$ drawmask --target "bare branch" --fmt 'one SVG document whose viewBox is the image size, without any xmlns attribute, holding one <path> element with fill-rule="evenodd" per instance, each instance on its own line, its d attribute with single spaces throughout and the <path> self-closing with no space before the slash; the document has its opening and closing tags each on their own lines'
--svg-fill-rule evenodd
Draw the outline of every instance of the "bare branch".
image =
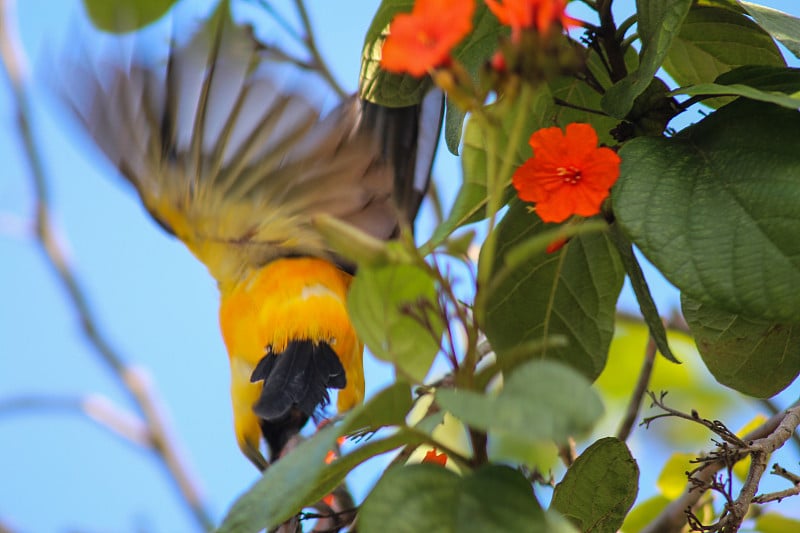
<svg viewBox="0 0 800 533">
<path fill-rule="evenodd" d="M 308 14 L 305 5 L 304 0 L 295 0 L 295 5 L 301 20 L 305 34 L 303 41 L 312 57 L 312 63 L 318 71 L 338 95 L 342 99 L 346 98 L 347 94 L 335 78 L 322 57 L 316 42 Z"/>
<path fill-rule="evenodd" d="M 625 442 L 629 437 L 635 421 L 638 416 L 642 401 L 648 387 L 652 373 L 657 352 L 656 346 L 652 337 L 649 337 L 647 344 L 643 362 L 636 385 L 632 393 L 623 419 L 617 432 L 617 438 Z"/>
<path fill-rule="evenodd" d="M 692 524 L 695 529 L 707 531 L 733 531 L 738 519 L 739 507 L 746 500 L 748 505 L 754 501 L 758 483 L 765 467 L 765 457 L 783 445 L 791 436 L 800 424 L 800 399 L 787 409 L 773 416 L 763 424 L 740 439 L 743 445 L 737 452 L 740 456 L 737 460 L 749 454 L 753 457 L 750 471 L 738 499 L 727 505 L 723 515 L 716 524 L 699 528 Z M 661 512 L 659 516 L 643 529 L 641 533 L 679 533 L 687 522 L 687 512 L 691 523 L 692 509 L 696 506 L 706 490 L 711 489 L 716 481 L 716 475 L 721 469 L 729 467 L 732 454 L 726 454 L 719 448 L 710 454 L 714 458 L 704 462 L 692 473 L 691 480 L 682 496 L 672 502 Z M 702 422 L 702 419 L 687 415 L 682 417 Z"/>
<path fill-rule="evenodd" d="M 95 394 L 80 396 L 27 395 L 8 398 L 0 400 L 0 416 L 33 411 L 60 411 L 84 416 L 104 429 L 128 442 L 141 447 L 148 448 L 152 445 L 149 430 L 140 417 L 115 404 L 107 397 Z"/>
<path fill-rule="evenodd" d="M 770 473 L 786 479 L 792 483 L 793 487 L 785 490 L 769 493 L 762 494 L 754 497 L 752 501 L 755 503 L 762 504 L 774 501 L 779 501 L 788 497 L 800 494 L 800 476 L 785 469 L 776 463 Z"/>
<path fill-rule="evenodd" d="M 15 32 L 15 27 L 10 20 L 12 0 L 0 0 L 0 58 L 12 95 L 18 129 L 30 169 L 36 200 L 36 241 L 43 253 L 47 262 L 66 291 L 68 298 L 80 321 L 83 332 L 102 362 L 108 366 L 112 373 L 122 385 L 144 417 L 155 456 L 168 473 L 171 480 L 175 483 L 198 525 L 209 531 L 213 526 L 209 513 L 205 510 L 200 493 L 178 453 L 174 440 L 168 432 L 162 409 L 149 382 L 140 371 L 130 368 L 99 330 L 94 315 L 90 309 L 84 292 L 78 281 L 54 232 L 49 209 L 49 187 L 41 157 L 31 126 L 31 114 L 26 85 L 26 78 L 21 52 Z"/>
</svg>

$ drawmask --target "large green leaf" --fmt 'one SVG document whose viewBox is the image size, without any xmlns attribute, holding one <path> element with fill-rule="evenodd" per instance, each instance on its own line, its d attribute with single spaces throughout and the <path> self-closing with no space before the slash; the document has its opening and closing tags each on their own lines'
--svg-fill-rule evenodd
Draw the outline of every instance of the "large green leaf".
<svg viewBox="0 0 800 533">
<path fill-rule="evenodd" d="M 605 533 L 613 533 L 619 529 L 628 511 L 634 503 L 638 490 L 639 470 L 625 443 L 613 437 L 608 437 L 599 440 L 586 449 L 569 468 L 563 480 L 555 487 L 551 507 L 573 521 L 582 532 Z"/>
<path fill-rule="evenodd" d="M 432 278 L 420 267 L 404 264 L 361 268 L 351 286 L 348 297 L 348 310 L 354 326 L 360 337 L 376 357 L 393 363 L 400 372 L 419 384 L 423 381 L 439 348 L 439 339 L 443 331 L 443 324 L 439 314 L 435 287 Z"/>
<path fill-rule="evenodd" d="M 527 481 L 519 472 L 503 466 L 489 465 L 462 477 L 444 468 L 434 465 L 423 464 L 391 468 L 378 482 L 361 507 L 358 520 L 359 530 L 398 533 L 436 532 L 441 533 L 481 533 L 489 531 L 509 531 L 537 533 L 546 533 L 550 531 L 548 522 Z"/>
<path fill-rule="evenodd" d="M 681 300 L 684 315 L 695 338 L 699 352 L 709 370 L 719 382 L 740 392 L 759 397 L 771 397 L 792 383 L 800 372 L 800 323 L 782 324 L 735 315 L 684 296 Z"/>
<path fill-rule="evenodd" d="M 591 233 L 575 236 L 559 251 L 552 253 L 540 252 L 512 272 L 501 282 L 493 285 L 486 304 L 484 329 L 499 359 L 522 344 L 534 341 L 546 341 L 552 336 L 565 337 L 568 343 L 567 347 L 549 348 L 545 345 L 542 356 L 563 361 L 593 380 L 603 369 L 612 337 L 616 303 L 624 278 L 624 270 L 614 246 L 605 233 Z M 515 202 L 496 230 L 498 247 L 493 272 L 499 272 L 508 254 L 512 254 L 515 248 L 534 236 L 555 226 L 545 224 L 522 203 Z"/>
<path fill-rule="evenodd" d="M 760 26 L 781 43 L 796 56 L 800 58 L 800 19 L 774 9 L 750 2 L 740 1 L 737 3 L 744 8 L 750 16 L 752 16 Z"/>
<path fill-rule="evenodd" d="M 490 135 L 495 135 L 495 145 L 493 149 L 496 155 L 493 163 L 499 168 L 508 143 L 510 134 L 517 117 L 522 114 L 525 120 L 522 128 L 523 134 L 513 152 L 513 159 L 509 174 L 500 178 L 510 183 L 511 173 L 533 154 L 529 142 L 530 135 L 540 128 L 551 125 L 550 121 L 554 112 L 552 96 L 544 85 L 535 92 L 528 108 L 520 109 L 518 100 L 513 101 L 503 100 L 487 107 L 486 111 L 491 120 L 496 118 L 499 123 L 488 132 L 484 123 L 475 117 L 469 118 L 464 136 L 464 148 L 461 161 L 464 180 L 450 213 L 445 221 L 437 228 L 426 247 L 432 247 L 438 245 L 454 230 L 463 225 L 480 220 L 486 216 L 485 208 L 487 193 L 488 158 Z"/>
<path fill-rule="evenodd" d="M 410 12 L 415 0 L 383 0 L 372 20 L 371 24 L 366 33 L 362 55 L 361 70 L 359 84 L 359 96 L 369 101 L 389 107 L 401 107 L 414 105 L 420 102 L 431 85 L 430 78 L 426 76 L 418 78 L 405 74 L 396 74 L 385 71 L 380 68 L 380 60 L 382 56 L 382 47 L 388 33 L 388 25 L 397 13 Z"/>
<path fill-rule="evenodd" d="M 497 396 L 458 389 L 439 389 L 436 393 L 436 401 L 443 408 L 470 426 L 488 432 L 490 437 L 508 436 L 532 446 L 546 441 L 565 442 L 568 437 L 584 435 L 589 432 L 603 412 L 601 400 L 585 378 L 567 366 L 554 361 L 531 361 L 516 368 L 506 377 L 502 391 Z"/>
<path fill-rule="evenodd" d="M 620 152 L 622 159 L 621 176 L 613 191 L 614 210 L 621 226 L 650 261 L 676 286 L 693 298 L 736 314 L 779 322 L 800 322 L 800 248 L 800 179 L 800 136 L 800 114 L 776 106 L 745 100 L 737 100 L 672 138 L 638 138 L 628 142 Z"/>
<path fill-rule="evenodd" d="M 692 85 L 713 82 L 719 75 L 742 65 L 761 65 L 784 66 L 785 63 L 780 52 L 771 37 L 750 19 L 729 9 L 708 7 L 695 7 L 690 10 L 672 44 L 664 61 L 664 68 L 680 86 Z"/>
<path fill-rule="evenodd" d="M 638 30 L 642 43 L 639 68 L 609 88 L 602 100 L 604 110 L 616 118 L 624 118 L 632 108 L 635 98 L 645 91 L 652 81 L 668 52 L 672 41 L 680 29 L 682 23 L 692 4 L 692 0 L 672 0 L 668 2 L 661 0 L 637 0 Z"/>
<path fill-rule="evenodd" d="M 178 0 L 82 0 L 89 17 L 94 25 L 101 30 L 113 33 L 124 33 L 136 30 L 149 24 L 161 18 L 172 6 Z"/>
</svg>

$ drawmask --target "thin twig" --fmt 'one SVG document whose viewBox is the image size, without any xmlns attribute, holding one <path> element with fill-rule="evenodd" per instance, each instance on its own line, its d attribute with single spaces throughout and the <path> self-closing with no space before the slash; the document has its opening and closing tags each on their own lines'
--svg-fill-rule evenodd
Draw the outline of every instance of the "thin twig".
<svg viewBox="0 0 800 533">
<path fill-rule="evenodd" d="M 80 321 L 83 332 L 92 347 L 122 385 L 143 415 L 155 456 L 171 477 L 199 526 L 206 530 L 213 528 L 213 523 L 202 502 L 202 497 L 182 459 L 177 452 L 177 446 L 167 430 L 162 407 L 156 399 L 152 388 L 143 373 L 130 368 L 98 329 L 94 315 L 91 311 L 84 292 L 79 283 L 54 232 L 49 210 L 49 187 L 42 161 L 31 127 L 31 114 L 21 53 L 10 19 L 12 0 L 0 0 L 0 57 L 4 72 L 11 90 L 16 113 L 17 126 L 28 162 L 36 200 L 36 241 L 44 253 L 47 262 L 66 291 L 68 298 Z"/>
<path fill-rule="evenodd" d="M 778 414 L 782 410 L 773 400 L 769 399 L 759 399 L 758 402 L 761 405 L 772 415 Z M 791 439 L 796 448 L 799 453 L 800 451 L 800 434 L 797 432 L 793 432 Z"/>
<path fill-rule="evenodd" d="M 117 405 L 105 396 L 95 394 L 85 395 L 54 396 L 46 395 L 30 395 L 11 397 L 0 400 L 0 416 L 37 411 L 53 411 L 70 413 L 85 417 L 99 426 L 128 443 L 141 447 L 149 448 L 151 444 L 150 433 L 141 418 Z"/>
<path fill-rule="evenodd" d="M 321 55 L 315 40 L 313 29 L 305 5 L 304 0 L 295 0 L 295 5 L 301 20 L 305 34 L 303 41 L 312 57 L 312 63 L 316 66 L 318 71 L 333 89 L 341 99 L 347 98 L 347 93 L 334 77 Z"/>
<path fill-rule="evenodd" d="M 647 343 L 643 362 L 636 385 L 630 399 L 623 419 L 617 432 L 617 438 L 625 442 L 629 437 L 640 410 L 642 400 L 648 388 L 654 365 L 657 349 L 654 340 L 650 337 Z"/>
<path fill-rule="evenodd" d="M 693 475 L 694 481 L 689 484 L 681 496 L 667 505 L 658 516 L 643 529 L 640 533 L 676 533 L 682 530 L 687 521 L 687 510 L 693 509 L 706 491 L 697 489 L 699 483 L 709 488 L 717 473 L 726 466 L 726 461 L 721 458 L 717 460 L 707 462 L 695 471 Z M 800 399 L 788 409 L 772 417 L 763 424 L 741 438 L 749 452 L 759 452 L 770 453 L 778 448 L 787 441 L 800 423 Z"/>
<path fill-rule="evenodd" d="M 754 497 L 752 501 L 755 503 L 762 504 L 774 501 L 780 501 L 785 498 L 793 496 L 800 495 L 800 476 L 787 470 L 776 463 L 770 473 L 788 480 L 793 484 L 793 487 L 785 490 L 769 493 L 762 494 Z"/>
</svg>

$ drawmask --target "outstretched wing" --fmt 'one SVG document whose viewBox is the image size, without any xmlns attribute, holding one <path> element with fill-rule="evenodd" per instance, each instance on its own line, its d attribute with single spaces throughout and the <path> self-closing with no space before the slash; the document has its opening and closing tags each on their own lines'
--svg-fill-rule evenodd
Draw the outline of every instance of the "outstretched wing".
<svg viewBox="0 0 800 533">
<path fill-rule="evenodd" d="M 289 255 L 332 256 L 319 235 L 311 227 L 312 217 L 324 213 L 344 220 L 381 239 L 395 235 L 401 216 L 412 220 L 427 185 L 436 140 L 419 153 L 425 161 L 417 162 L 419 131 L 433 120 L 441 120 L 441 97 L 429 103 L 428 119 L 421 119 L 419 106 L 390 110 L 349 98 L 325 116 L 298 87 L 280 86 L 275 68 L 261 59 L 260 47 L 246 27 L 234 25 L 224 1 L 187 43 L 172 42 L 166 62 L 147 64 L 135 52 L 132 59 L 97 60 L 91 65 L 75 66 L 61 87 L 68 103 L 105 154 L 133 184 L 150 214 L 167 230 L 183 240 L 221 283 L 237 280 L 247 269 L 256 268 L 277 257 Z"/>
</svg>

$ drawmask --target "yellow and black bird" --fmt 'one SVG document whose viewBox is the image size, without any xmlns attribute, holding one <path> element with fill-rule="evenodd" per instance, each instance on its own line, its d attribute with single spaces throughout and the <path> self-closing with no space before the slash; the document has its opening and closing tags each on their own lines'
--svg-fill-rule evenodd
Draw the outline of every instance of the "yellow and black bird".
<svg viewBox="0 0 800 533">
<path fill-rule="evenodd" d="M 61 82 L 64 98 L 99 147 L 137 191 L 146 209 L 165 230 L 179 238 L 216 278 L 221 295 L 220 326 L 229 357 L 235 433 L 241 451 L 261 470 L 268 465 L 260 449 L 263 436 L 275 461 L 287 442 L 329 398 L 328 388 L 339 389 L 337 407 L 342 412 L 364 399 L 363 348 L 347 316 L 346 297 L 354 267 L 333 254 L 311 223 L 315 215 L 328 214 L 383 240 L 397 236 L 400 226 L 412 224 L 428 184 L 441 121 L 442 95 L 432 91 L 419 105 L 390 109 L 351 97 L 324 116 L 298 83 L 289 87 L 279 84 L 280 71 L 263 58 L 263 49 L 247 27 L 234 24 L 226 1 L 182 43 L 172 41 L 165 61 L 147 63 L 141 54 L 96 57 L 77 66 Z"/>
</svg>

